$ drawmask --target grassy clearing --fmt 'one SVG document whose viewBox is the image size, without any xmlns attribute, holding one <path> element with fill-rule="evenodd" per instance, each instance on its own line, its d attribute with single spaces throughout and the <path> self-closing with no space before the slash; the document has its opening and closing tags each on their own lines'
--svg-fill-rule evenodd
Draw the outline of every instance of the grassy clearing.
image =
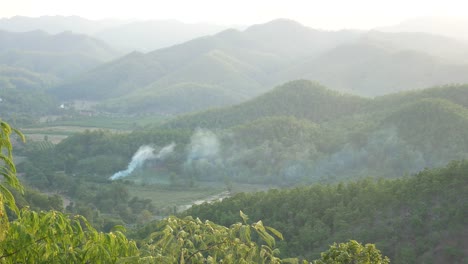
<svg viewBox="0 0 468 264">
<path fill-rule="evenodd" d="M 57 143 L 64 139 L 68 136 L 76 133 L 80 133 L 86 130 L 98 130 L 102 129 L 111 131 L 117 133 L 127 133 L 144 126 L 152 124 L 157 124 L 163 121 L 166 117 L 158 115 L 152 116 L 144 116 L 132 117 L 128 116 L 122 117 L 96 116 L 86 117 L 88 116 L 82 116 L 71 118 L 67 120 L 60 120 L 41 123 L 37 125 L 21 128 L 20 129 L 26 136 L 29 140 L 36 141 L 43 141 L 45 136 L 47 136 L 50 142 Z"/>
<path fill-rule="evenodd" d="M 75 117 L 65 120 L 60 120 L 49 122 L 41 124 L 46 127 L 55 126 L 62 126 L 96 128 L 104 129 L 125 130 L 133 130 L 133 129 L 151 124 L 157 124 L 161 122 L 167 118 L 160 115 L 151 115 L 146 116 L 121 116 L 117 117 L 107 116 L 83 116 Z"/>
</svg>

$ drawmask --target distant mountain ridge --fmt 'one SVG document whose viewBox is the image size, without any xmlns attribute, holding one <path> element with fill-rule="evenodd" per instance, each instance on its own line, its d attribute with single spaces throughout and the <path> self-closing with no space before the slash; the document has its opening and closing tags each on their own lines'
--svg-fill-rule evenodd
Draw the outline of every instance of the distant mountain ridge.
<svg viewBox="0 0 468 264">
<path fill-rule="evenodd" d="M 178 45 L 144 54 L 134 53 L 85 74 L 58 87 L 53 91 L 60 97 L 66 99 L 77 98 L 78 93 L 87 98 L 94 98 L 98 92 L 101 99 L 113 99 L 107 103 L 107 107 L 123 105 L 127 102 L 134 102 L 133 112 L 138 112 L 138 106 L 151 111 L 151 105 L 150 98 L 157 98 L 159 93 L 168 87 L 191 83 L 219 89 L 238 96 L 233 102 L 239 102 L 268 90 L 272 84 L 272 75 L 303 57 L 317 56 L 321 53 L 340 44 L 353 41 L 359 34 L 352 32 L 327 32 L 314 30 L 288 20 L 277 20 L 266 24 L 253 26 L 244 31 L 232 30 L 227 30 L 212 36 L 203 37 Z M 143 71 L 136 70 L 139 65 L 147 65 Z M 205 106 L 197 110 L 212 106 L 210 102 L 206 102 Z M 120 82 L 114 82 L 122 76 L 126 77 Z M 138 103 L 139 99 L 146 102 Z M 100 76 L 98 81 L 95 76 Z M 113 85 L 101 85 L 107 83 Z M 277 37 L 282 35 L 286 37 Z"/>
<path fill-rule="evenodd" d="M 9 32 L 0 30 L 0 63 L 12 67 L 23 68 L 37 73 L 53 75 L 59 79 L 70 77 L 74 75 L 91 69 L 106 61 L 116 58 L 120 54 L 102 41 L 96 39 L 85 35 L 74 34 L 70 32 L 64 32 L 53 35 L 41 31 L 19 32 Z"/>
<path fill-rule="evenodd" d="M 35 44 L 40 51 L 23 50 L 19 51 L 13 50 L 0 54 L 0 63 L 13 67 L 23 68 L 43 74 L 51 74 L 66 80 L 50 91 L 52 95 L 57 96 L 62 100 L 91 100 L 100 102 L 96 107 L 100 110 L 126 114 L 145 113 L 177 114 L 236 104 L 252 98 L 288 81 L 300 79 L 312 80 L 337 90 L 364 96 L 378 96 L 390 93 L 439 85 L 468 82 L 468 46 L 465 42 L 433 34 L 404 32 L 398 33 L 371 31 L 323 31 L 310 28 L 288 19 L 278 19 L 266 23 L 251 26 L 244 30 L 228 29 L 216 34 L 200 37 L 180 44 L 146 53 L 133 52 L 112 61 L 102 64 L 106 49 L 106 45 L 90 37 L 68 33 L 53 35 L 57 48 L 68 47 L 70 52 L 49 54 L 42 46 L 44 41 L 26 41 Z M 33 35 L 37 38 L 45 37 L 43 32 L 36 31 L 27 33 L 15 33 L 3 32 L 4 34 Z M 14 46 L 15 42 L 4 38 L 4 45 Z M 158 23 L 154 22 L 152 29 L 159 33 Z M 133 32 L 131 24 L 119 24 Z M 52 62 L 44 67 L 40 62 L 45 60 Z M 49 19 L 61 19 L 61 17 L 49 17 Z M 81 21 L 76 17 L 67 19 Z"/>
<path fill-rule="evenodd" d="M 351 31 L 321 31 L 306 27 L 294 21 L 279 19 L 264 24 L 254 25 L 243 31 L 232 29 L 210 36 L 201 37 L 181 44 L 147 53 L 132 53 L 68 81 L 52 91 L 63 100 L 86 99 L 101 100 L 101 108 L 107 111 L 127 113 L 152 112 L 175 114 L 239 103 L 262 93 L 284 82 L 297 79 L 313 80 L 338 90 L 366 96 L 377 96 L 395 92 L 447 84 L 468 82 L 468 44 L 445 37 L 421 33 L 395 33 Z M 190 97 L 198 98 L 192 106 Z M 167 105 L 168 100 L 176 105 Z M 213 94 L 210 100 L 207 94 Z"/>
<path fill-rule="evenodd" d="M 448 37 L 465 41 L 468 41 L 468 19 L 464 18 L 433 17 L 421 17 L 403 21 L 400 23 L 392 26 L 382 27 L 377 28 L 376 30 L 387 32 L 420 32 L 433 34 L 438 35 L 442 35 Z"/>
<path fill-rule="evenodd" d="M 189 24 L 174 20 L 149 20 L 139 21 L 112 19 L 92 20 L 76 16 L 51 16 L 31 17 L 15 16 L 10 18 L 4 18 L 0 19 L 0 30 L 16 32 L 25 32 L 37 30 L 41 30 L 51 34 L 57 34 L 65 31 L 69 31 L 79 34 L 84 34 L 89 35 L 104 41 L 108 44 L 116 48 L 129 52 L 136 50 L 139 51 L 149 51 L 170 46 L 184 42 L 200 36 L 214 34 L 227 28 L 229 26 L 218 25 L 205 23 Z"/>
</svg>

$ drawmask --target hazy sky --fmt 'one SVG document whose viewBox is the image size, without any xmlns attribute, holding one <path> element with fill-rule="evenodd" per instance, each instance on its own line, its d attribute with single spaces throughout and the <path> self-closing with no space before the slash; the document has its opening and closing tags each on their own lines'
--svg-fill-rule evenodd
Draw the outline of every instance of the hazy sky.
<svg viewBox="0 0 468 264">
<path fill-rule="evenodd" d="M 175 19 L 185 22 L 214 22 L 218 24 L 242 24 L 246 25 L 265 22 L 277 18 L 291 18 L 311 27 L 327 29 L 350 28 L 369 28 L 395 24 L 403 20 L 416 17 L 429 16 L 468 18 L 468 0 L 462 0 L 364 0 L 268 0 L 168 0 L 164 1 L 156 0 L 46 0 L 0 0 L 0 17 L 9 17 L 17 15 L 28 16 L 55 15 L 76 15 L 91 19 L 113 18 L 148 19 Z"/>
</svg>

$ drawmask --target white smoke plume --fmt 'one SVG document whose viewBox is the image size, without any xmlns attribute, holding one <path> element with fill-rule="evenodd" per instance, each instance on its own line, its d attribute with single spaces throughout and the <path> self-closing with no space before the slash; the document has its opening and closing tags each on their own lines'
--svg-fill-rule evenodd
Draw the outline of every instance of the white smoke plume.
<svg viewBox="0 0 468 264">
<path fill-rule="evenodd" d="M 176 144 L 175 143 L 171 143 L 171 144 L 166 146 L 160 150 L 158 154 L 156 155 L 156 159 L 164 160 L 167 156 L 173 152 Z"/>
<path fill-rule="evenodd" d="M 157 155 L 153 152 L 156 150 L 152 147 L 147 145 L 141 146 L 133 156 L 130 163 L 128 165 L 127 169 L 118 172 L 113 175 L 108 179 L 115 180 L 120 179 L 126 177 L 132 173 L 136 169 L 142 166 L 146 160 L 157 159 L 163 160 L 170 154 L 174 151 L 175 143 L 170 143 L 172 144 L 168 145 L 161 149 Z"/>
<path fill-rule="evenodd" d="M 212 132 L 208 130 L 201 129 L 197 129 L 195 133 L 192 135 L 191 140 L 189 147 L 188 160 L 186 161 L 190 164 L 194 160 L 215 158 L 218 154 L 220 147 L 220 143 L 217 136 Z"/>
</svg>

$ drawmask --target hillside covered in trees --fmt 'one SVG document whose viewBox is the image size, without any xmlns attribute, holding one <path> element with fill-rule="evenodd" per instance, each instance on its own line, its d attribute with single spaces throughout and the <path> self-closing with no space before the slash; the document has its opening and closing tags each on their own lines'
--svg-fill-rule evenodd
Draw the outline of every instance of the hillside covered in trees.
<svg viewBox="0 0 468 264">
<path fill-rule="evenodd" d="M 240 210 L 240 216 L 245 224 L 237 223 L 228 228 L 206 221 L 189 217 L 182 219 L 170 217 L 158 222 L 157 227 L 152 227 L 151 233 L 137 243 L 129 239 L 122 233 L 126 230 L 121 226 L 114 226 L 112 232 L 106 233 L 96 231 L 85 218 L 79 215 L 71 216 L 56 211 L 40 212 L 31 211 L 28 207 L 19 210 L 10 188 L 23 193 L 23 187 L 16 176 L 16 169 L 12 154 L 11 134 L 15 133 L 24 142 L 24 137 L 19 131 L 10 127 L 8 123 L 0 121 L 0 148 L 2 164 L 1 169 L 3 180 L 0 186 L 0 259 L 2 263 L 37 262 L 67 263 L 71 262 L 118 263 L 212 263 L 218 262 L 233 263 L 300 263 L 298 258 L 280 259 L 275 237 L 282 240 L 282 234 L 273 228 L 263 225 L 262 220 L 248 225 L 248 217 Z M 314 263 L 328 263 L 336 261 L 383 264 L 389 263 L 389 259 L 385 257 L 371 244 L 362 245 L 354 240 L 348 242 L 331 245 L 329 250 L 324 252 Z M 256 241 L 252 240 L 251 234 L 260 239 Z M 309 262 L 302 260 L 304 264 Z"/>
<path fill-rule="evenodd" d="M 246 184 L 268 188 L 291 187 L 307 184 L 326 184 L 352 181 L 365 178 L 396 178 L 416 173 L 427 168 L 443 167 L 453 160 L 467 159 L 468 139 L 467 135 L 468 123 L 466 86 L 435 87 L 420 91 L 395 94 L 371 99 L 337 93 L 315 83 L 307 81 L 295 81 L 279 86 L 272 91 L 240 105 L 183 116 L 158 125 L 147 126 L 130 133 L 115 133 L 108 131 L 89 131 L 70 136 L 58 144 L 34 142 L 18 147 L 18 154 L 28 158 L 17 166 L 27 185 L 67 197 L 73 201 L 65 210 L 83 215 L 98 228 L 108 231 L 113 224 L 143 223 L 152 215 L 158 216 L 171 214 L 178 210 L 173 203 L 166 205 L 138 196 L 138 190 L 146 186 L 154 192 L 162 192 L 168 189 L 181 192 L 217 186 L 235 192 L 243 189 Z M 151 158 L 117 182 L 108 179 L 117 172 L 126 170 L 135 154 L 143 146 L 152 147 L 155 153 L 170 149 L 163 158 Z"/>
<path fill-rule="evenodd" d="M 366 242 L 371 241 L 396 263 L 463 263 L 468 255 L 466 244 L 466 220 L 468 212 L 466 206 L 468 179 L 468 162 L 452 162 L 445 168 L 425 170 L 417 174 L 399 179 L 386 180 L 382 179 L 378 180 L 365 179 L 345 184 L 329 185 L 317 185 L 249 194 L 243 193 L 216 203 L 194 206 L 183 214 L 219 223 L 228 226 L 236 221 L 237 211 L 242 210 L 254 221 L 261 218 L 263 222 L 283 232 L 285 240 L 278 245 L 283 256 L 304 256 L 310 259 L 318 257 L 320 252 L 324 250 L 324 245 L 337 241 L 344 241 L 351 238 Z"/>
<path fill-rule="evenodd" d="M 468 45 L 456 39 L 422 33 L 388 33 L 373 31 L 325 31 L 313 29 L 290 20 L 281 19 L 262 24 L 254 25 L 244 30 L 229 29 L 210 36 L 201 37 L 173 46 L 145 53 L 133 52 L 67 80 L 53 89 L 51 93 L 63 100 L 100 100 L 98 108 L 102 111 L 125 113 L 154 113 L 177 114 L 240 103 L 261 94 L 275 86 L 290 80 L 303 79 L 314 80 L 334 89 L 362 96 L 376 96 L 439 85 L 467 82 Z"/>
</svg>

